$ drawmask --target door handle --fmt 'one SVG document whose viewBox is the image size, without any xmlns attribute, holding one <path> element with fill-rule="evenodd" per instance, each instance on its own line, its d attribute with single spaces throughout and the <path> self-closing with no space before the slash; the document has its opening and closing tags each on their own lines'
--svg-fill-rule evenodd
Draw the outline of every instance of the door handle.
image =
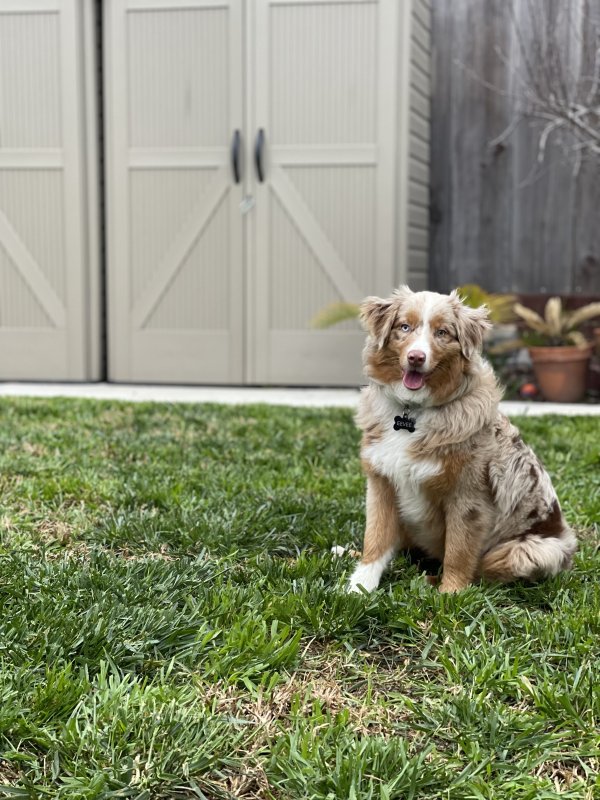
<svg viewBox="0 0 600 800">
<path fill-rule="evenodd" d="M 234 130 L 231 146 L 231 166 L 235 184 L 240 183 L 241 177 L 240 159 L 241 147 L 241 134 L 239 129 Z"/>
<path fill-rule="evenodd" d="M 265 141 L 265 132 L 263 128 L 259 128 L 257 132 L 254 150 L 254 159 L 257 178 L 260 183 L 264 182 L 265 177 L 263 161 L 263 153 Z"/>
</svg>

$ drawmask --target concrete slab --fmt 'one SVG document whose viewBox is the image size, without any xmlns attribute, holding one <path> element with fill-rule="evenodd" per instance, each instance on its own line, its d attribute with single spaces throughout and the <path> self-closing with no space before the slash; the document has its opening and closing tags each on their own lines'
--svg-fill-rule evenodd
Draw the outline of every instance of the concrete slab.
<svg viewBox="0 0 600 800">
<path fill-rule="evenodd" d="M 0 396 L 57 397 L 72 397 L 120 400 L 139 402 L 149 401 L 179 403 L 206 403 L 241 404 L 264 403 L 276 405 L 315 407 L 355 407 L 358 399 L 358 389 L 287 388 L 265 387 L 236 387 L 157 385 L 94 383 L 79 384 L 75 383 L 0 383 Z"/>
<path fill-rule="evenodd" d="M 259 387 L 178 386 L 99 383 L 45 383 L 7 382 L 0 384 L 0 396 L 49 397 L 72 397 L 141 402 L 146 401 L 176 403 L 222 403 L 231 405 L 261 403 L 302 407 L 327 407 L 356 408 L 358 389 L 291 388 Z M 560 414 L 569 416 L 586 415 L 600 415 L 600 404 L 567 404 L 513 401 L 508 401 L 501 404 L 502 411 L 510 416 L 536 416 L 550 414 Z"/>
<path fill-rule="evenodd" d="M 592 404 L 584 403 L 563 403 L 535 402 L 529 403 L 521 401 L 505 401 L 500 404 L 502 412 L 509 416 L 515 416 L 519 415 L 526 416 L 560 415 L 571 416 L 600 416 L 600 404 L 596 403 Z"/>
</svg>

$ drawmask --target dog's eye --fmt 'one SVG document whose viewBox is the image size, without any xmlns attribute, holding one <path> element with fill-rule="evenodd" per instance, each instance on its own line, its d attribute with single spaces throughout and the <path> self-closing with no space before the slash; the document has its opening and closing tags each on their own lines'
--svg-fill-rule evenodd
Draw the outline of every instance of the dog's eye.
<svg viewBox="0 0 600 800">
<path fill-rule="evenodd" d="M 410 332 L 411 328 L 410 324 L 404 323 L 400 325 L 400 330 L 404 332 Z"/>
<path fill-rule="evenodd" d="M 448 332 L 446 329 L 442 328 L 441 328 L 436 331 L 436 336 L 441 337 L 447 336 Z"/>
</svg>

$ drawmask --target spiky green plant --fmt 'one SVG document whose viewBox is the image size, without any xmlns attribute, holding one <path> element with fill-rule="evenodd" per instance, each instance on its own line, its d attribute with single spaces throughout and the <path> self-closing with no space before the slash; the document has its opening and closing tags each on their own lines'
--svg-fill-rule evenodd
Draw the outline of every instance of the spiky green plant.
<svg viewBox="0 0 600 800">
<path fill-rule="evenodd" d="M 543 317 L 533 310 L 518 303 L 514 304 L 514 311 L 526 324 L 532 333 L 529 337 L 529 343 L 542 346 L 563 346 L 574 345 L 581 348 L 587 347 L 589 343 L 581 331 L 577 330 L 583 323 L 600 316 L 600 302 L 591 303 L 571 312 L 564 311 L 560 297 L 551 297 L 546 304 Z"/>
<path fill-rule="evenodd" d="M 512 322 L 516 319 L 513 308 L 516 297 L 511 294 L 499 294 L 488 292 L 477 284 L 466 284 L 457 288 L 463 303 L 472 308 L 478 308 L 485 304 L 489 310 L 489 314 L 491 321 L 495 324 L 504 324 Z"/>
<path fill-rule="evenodd" d="M 333 302 L 320 310 L 311 321 L 311 327 L 322 329 L 331 327 L 342 322 L 358 318 L 359 312 L 359 305 L 354 303 L 344 302 Z"/>
</svg>

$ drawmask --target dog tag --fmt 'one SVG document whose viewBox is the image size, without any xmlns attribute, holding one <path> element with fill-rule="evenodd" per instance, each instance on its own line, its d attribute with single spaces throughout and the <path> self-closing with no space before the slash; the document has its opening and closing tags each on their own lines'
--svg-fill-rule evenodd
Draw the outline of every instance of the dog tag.
<svg viewBox="0 0 600 800">
<path fill-rule="evenodd" d="M 401 418 L 400 416 L 394 416 L 394 430 L 398 431 L 403 429 L 408 431 L 412 433 L 415 431 L 415 419 L 408 417 L 408 410 L 406 410 Z"/>
<path fill-rule="evenodd" d="M 245 195 L 239 205 L 240 211 L 242 215 L 246 215 L 254 206 L 256 202 L 254 196 L 250 195 Z"/>
</svg>

